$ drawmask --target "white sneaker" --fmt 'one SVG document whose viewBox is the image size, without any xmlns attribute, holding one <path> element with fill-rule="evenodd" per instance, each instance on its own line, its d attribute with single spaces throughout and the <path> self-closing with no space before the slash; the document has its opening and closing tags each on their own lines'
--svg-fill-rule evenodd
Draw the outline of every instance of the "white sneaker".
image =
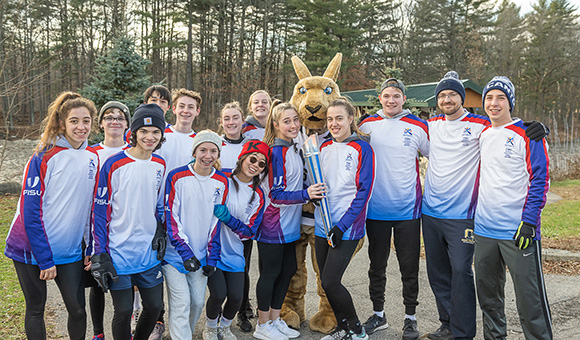
<svg viewBox="0 0 580 340">
<path fill-rule="evenodd" d="M 218 335 L 218 331 L 217 327 L 209 327 L 206 325 L 204 330 L 203 333 L 203 340 L 219 340 Z"/>
<path fill-rule="evenodd" d="M 134 334 L 135 332 L 136 327 L 141 311 L 141 309 L 137 309 L 133 311 L 131 319 L 131 334 Z"/>
<path fill-rule="evenodd" d="M 223 340 L 237 340 L 237 338 L 232 332 L 230 326 L 224 326 L 220 325 L 218 328 L 218 334 L 221 338 Z"/>
<path fill-rule="evenodd" d="M 337 326 L 326 335 L 320 340 L 339 340 L 344 338 L 347 333 L 346 331 L 342 329 Z"/>
<path fill-rule="evenodd" d="M 272 321 L 269 321 L 263 325 L 259 325 L 259 321 L 256 325 L 256 328 L 253 336 L 258 339 L 265 340 L 288 340 L 289 338 L 278 330 L 276 326 L 273 325 Z"/>
<path fill-rule="evenodd" d="M 273 321 L 274 326 L 283 334 L 287 336 L 289 338 L 296 338 L 300 336 L 300 332 L 296 330 L 289 328 L 285 322 L 285 321 L 278 317 L 277 319 Z"/>
<path fill-rule="evenodd" d="M 155 326 L 148 339 L 149 340 L 162 340 L 164 332 L 165 332 L 165 327 L 163 323 L 158 321 L 157 321 Z"/>
</svg>

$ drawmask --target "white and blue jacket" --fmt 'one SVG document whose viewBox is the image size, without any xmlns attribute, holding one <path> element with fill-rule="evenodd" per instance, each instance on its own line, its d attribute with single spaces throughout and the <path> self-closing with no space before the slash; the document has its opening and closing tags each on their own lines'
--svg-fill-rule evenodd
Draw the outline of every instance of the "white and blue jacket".
<svg viewBox="0 0 580 340">
<path fill-rule="evenodd" d="M 302 205 L 308 201 L 309 196 L 304 186 L 304 163 L 297 146 L 282 139 L 276 138 L 274 143 L 271 147 L 271 160 L 269 166 L 269 173 L 268 184 L 262 186 L 267 197 L 264 217 L 255 237 L 256 241 L 267 243 L 282 244 L 294 242 L 300 238 L 300 228 Z"/>
<path fill-rule="evenodd" d="M 546 203 L 546 199 L 550 184 L 549 170 L 548 146 L 544 138 L 538 142 L 529 139 L 525 133 L 526 128 L 520 118 L 500 127 L 487 127 L 482 133 L 480 139 L 481 163 L 479 198 L 474 221 L 475 226 L 474 233 L 485 237 L 502 240 L 511 240 L 521 221 L 537 226 L 535 240 L 540 239 L 541 221 L 541 212 Z"/>
<path fill-rule="evenodd" d="M 358 240 L 364 237 L 368 203 L 372 193 L 375 174 L 374 154 L 370 144 L 359 138 L 357 134 L 353 134 L 341 143 L 331 140 L 325 141 L 320 147 L 320 154 L 321 170 L 324 177 L 327 197 L 332 223 L 337 226 L 344 234 L 342 240 Z M 320 207 L 316 206 L 315 215 L 315 235 L 326 238 L 326 234 L 320 213 Z"/>
<path fill-rule="evenodd" d="M 456 120 L 448 121 L 446 115 L 438 115 L 428 120 L 430 141 L 429 163 L 425 178 L 425 190 L 423 198 L 422 214 L 441 219 L 473 219 L 478 197 L 480 160 L 479 139 L 481 132 L 491 123 L 487 117 L 470 113 L 464 109 L 464 114 Z"/>
<path fill-rule="evenodd" d="M 163 181 L 165 170 L 165 161 L 159 156 L 154 154 L 148 159 L 144 160 L 133 157 L 126 150 L 109 157 L 105 162 L 100 172 L 97 191 L 94 199 L 93 214 L 93 254 L 99 254 L 106 252 L 110 254 L 113 264 L 119 275 L 128 275 L 143 272 L 152 268 L 161 262 L 157 259 L 157 252 L 153 250 L 151 244 L 157 228 L 157 221 L 163 221 Z"/>
<path fill-rule="evenodd" d="M 374 115 L 369 117 L 362 121 L 360 127 L 361 131 L 370 134 L 370 144 L 375 152 L 376 168 L 376 176 L 372 196 L 369 203 L 367 218 L 375 220 L 388 221 L 409 220 L 421 217 L 422 192 L 419 169 L 419 161 L 418 150 L 424 157 L 429 157 L 429 136 L 427 122 L 405 110 L 391 118 L 387 117 L 381 110 Z"/>
<path fill-rule="evenodd" d="M 54 147 L 44 152 L 35 153 L 29 160 L 24 171 L 22 191 L 18 203 L 16 213 L 11 225 L 6 241 L 5 256 L 19 262 L 38 265 L 41 271 L 57 265 L 73 263 L 82 260 L 82 246 L 83 236 L 88 243 L 89 224 L 92 200 L 99 169 L 98 155 L 84 142 L 79 149 L 73 148 L 65 137 L 59 136 Z"/>
<path fill-rule="evenodd" d="M 221 223 L 213 213 L 214 205 L 219 204 L 225 204 L 229 189 L 227 177 L 221 172 L 213 169 L 211 174 L 207 176 L 202 176 L 193 171 L 193 163 L 173 169 L 167 177 L 165 191 L 165 209 L 168 243 L 164 261 L 171 265 L 184 274 L 188 273 L 183 264 L 184 261 L 194 256 L 204 265 L 216 266 L 221 254 L 220 233 Z"/>
<path fill-rule="evenodd" d="M 243 183 L 234 177 L 239 186 L 238 192 L 232 183 L 233 179 L 229 177 L 229 184 L 231 189 L 228 194 L 227 201 L 227 206 L 231 216 L 230 220 L 221 227 L 221 257 L 217 264 L 217 268 L 227 272 L 244 272 L 245 268 L 244 247 L 242 241 L 253 238 L 255 235 L 258 227 L 262 221 L 265 207 L 265 199 L 263 191 L 260 187 L 257 188 L 253 199 L 249 201 L 253 194 L 252 183 Z"/>
</svg>

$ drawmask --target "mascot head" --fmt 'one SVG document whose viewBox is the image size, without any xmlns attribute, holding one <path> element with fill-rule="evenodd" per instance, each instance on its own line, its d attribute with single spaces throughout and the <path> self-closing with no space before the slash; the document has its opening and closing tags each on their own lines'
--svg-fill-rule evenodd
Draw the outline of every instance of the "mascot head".
<svg viewBox="0 0 580 340">
<path fill-rule="evenodd" d="M 340 91 L 336 82 L 340 69 L 342 57 L 342 53 L 337 53 L 326 69 L 323 76 L 312 76 L 306 65 L 296 56 L 292 56 L 292 61 L 295 72 L 299 79 L 298 83 L 295 85 L 293 94 L 290 101 L 298 110 L 298 114 L 301 120 L 301 124 L 311 131 L 315 130 L 321 132 L 326 130 L 326 114 L 328 105 L 335 99 L 340 97 Z"/>
</svg>

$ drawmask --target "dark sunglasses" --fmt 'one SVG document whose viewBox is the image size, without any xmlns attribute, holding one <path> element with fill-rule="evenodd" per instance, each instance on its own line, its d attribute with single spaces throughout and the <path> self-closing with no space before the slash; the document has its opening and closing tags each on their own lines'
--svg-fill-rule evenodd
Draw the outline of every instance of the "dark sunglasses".
<svg viewBox="0 0 580 340">
<path fill-rule="evenodd" d="M 266 162 L 264 161 L 258 161 L 258 158 L 254 156 L 250 156 L 249 159 L 249 161 L 253 164 L 257 162 L 259 167 L 261 168 L 265 168 L 266 166 Z"/>
</svg>

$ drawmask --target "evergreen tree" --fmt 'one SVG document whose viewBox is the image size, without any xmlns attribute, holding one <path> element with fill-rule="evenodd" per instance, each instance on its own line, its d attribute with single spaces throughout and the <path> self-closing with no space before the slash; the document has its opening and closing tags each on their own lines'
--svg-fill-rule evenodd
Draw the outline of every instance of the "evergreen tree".
<svg viewBox="0 0 580 340">
<path fill-rule="evenodd" d="M 83 95 L 95 102 L 98 109 L 107 102 L 113 100 L 122 102 L 128 106 L 132 113 L 142 101 L 142 95 L 144 91 L 150 84 L 150 77 L 146 72 L 146 67 L 150 62 L 139 55 L 135 50 L 135 45 L 132 39 L 125 36 L 115 40 L 114 45 L 105 55 L 97 58 L 92 82 L 81 90 Z"/>
</svg>

